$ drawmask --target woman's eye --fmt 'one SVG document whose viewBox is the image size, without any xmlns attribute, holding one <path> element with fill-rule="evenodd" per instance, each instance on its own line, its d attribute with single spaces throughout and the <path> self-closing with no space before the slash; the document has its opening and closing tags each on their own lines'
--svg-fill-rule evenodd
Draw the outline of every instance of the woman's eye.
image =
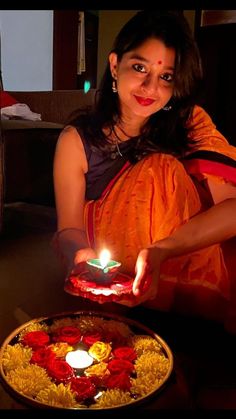
<svg viewBox="0 0 236 419">
<path fill-rule="evenodd" d="M 173 82 L 174 78 L 173 74 L 167 73 L 165 73 L 161 75 L 160 78 L 165 81 L 169 83 Z"/>
<path fill-rule="evenodd" d="M 134 64 L 133 67 L 135 70 L 135 71 L 143 73 L 147 72 L 146 71 L 145 67 L 141 64 Z"/>
</svg>

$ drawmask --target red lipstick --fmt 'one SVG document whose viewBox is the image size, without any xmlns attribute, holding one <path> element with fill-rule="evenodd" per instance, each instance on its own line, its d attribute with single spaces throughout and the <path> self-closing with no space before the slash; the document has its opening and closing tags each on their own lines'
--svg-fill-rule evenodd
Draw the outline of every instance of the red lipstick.
<svg viewBox="0 0 236 419">
<path fill-rule="evenodd" d="M 135 98 L 140 105 L 144 106 L 148 106 L 155 102 L 155 100 L 150 98 L 146 98 L 134 95 Z"/>
</svg>

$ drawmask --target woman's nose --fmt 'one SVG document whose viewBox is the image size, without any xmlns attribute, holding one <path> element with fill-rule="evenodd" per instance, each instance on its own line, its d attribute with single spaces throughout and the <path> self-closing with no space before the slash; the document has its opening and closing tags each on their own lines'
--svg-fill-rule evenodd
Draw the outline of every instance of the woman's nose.
<svg viewBox="0 0 236 419">
<path fill-rule="evenodd" d="M 143 89 L 147 92 L 156 92 L 158 88 L 158 78 L 157 76 L 148 74 L 146 78 L 144 80 L 142 84 Z"/>
</svg>

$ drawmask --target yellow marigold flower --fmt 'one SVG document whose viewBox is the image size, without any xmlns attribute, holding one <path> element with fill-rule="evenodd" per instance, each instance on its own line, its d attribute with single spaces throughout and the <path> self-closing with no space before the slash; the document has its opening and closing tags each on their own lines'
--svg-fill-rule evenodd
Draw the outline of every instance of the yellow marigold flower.
<svg viewBox="0 0 236 419">
<path fill-rule="evenodd" d="M 129 326 L 126 324 L 122 322 L 114 320 L 108 320 L 104 323 L 103 321 L 103 329 L 106 331 L 117 333 L 126 338 L 132 335 L 132 332 Z"/>
<path fill-rule="evenodd" d="M 31 348 L 27 348 L 22 345 L 18 343 L 13 346 L 11 345 L 7 345 L 5 350 L 3 354 L 2 363 L 5 372 L 8 372 L 15 369 L 19 367 L 26 367 L 28 364 L 31 358 L 32 354 L 32 350 Z"/>
<path fill-rule="evenodd" d="M 82 333 L 83 333 L 96 330 L 97 332 L 101 332 L 103 329 L 103 327 L 104 319 L 99 317 L 92 316 L 88 316 L 82 315 L 79 319 L 79 323 L 78 327 L 79 327 Z"/>
<path fill-rule="evenodd" d="M 142 354 L 147 351 L 151 351 L 162 352 L 162 348 L 159 342 L 155 339 L 150 336 L 146 335 L 135 335 L 131 337 L 130 341 L 131 347 L 132 345 L 139 357 Z"/>
<path fill-rule="evenodd" d="M 61 383 L 57 386 L 56 384 L 52 383 L 50 386 L 45 389 L 43 389 L 37 394 L 36 399 L 39 402 L 51 406 L 68 408 L 78 407 L 78 404 L 73 393 L 70 388 L 70 386 L 65 386 L 65 385 Z M 84 407 L 80 405 L 79 407 Z"/>
<path fill-rule="evenodd" d="M 135 364 L 135 368 L 137 375 L 137 376 L 144 375 L 150 372 L 156 376 L 158 378 L 164 378 L 168 371 L 169 365 L 169 361 L 164 355 L 156 352 L 148 351 L 136 359 Z"/>
<path fill-rule="evenodd" d="M 134 402 L 134 399 L 131 397 L 129 392 L 125 392 L 119 389 L 109 389 L 111 390 L 104 391 L 100 397 L 96 400 L 96 404 L 94 404 L 90 407 L 97 409 L 95 408 L 107 408 L 115 406 L 124 405 L 129 403 Z"/>
<path fill-rule="evenodd" d="M 92 357 L 98 361 L 106 361 L 109 357 L 112 349 L 110 344 L 105 342 L 97 341 L 89 348 L 88 352 Z"/>
<path fill-rule="evenodd" d="M 68 352 L 73 351 L 73 347 L 68 344 L 69 343 L 63 342 L 57 342 L 54 344 L 49 345 L 49 348 L 55 353 L 57 357 L 65 357 L 65 356 Z"/>
<path fill-rule="evenodd" d="M 52 332 L 58 328 L 68 326 L 73 326 L 78 327 L 79 320 L 80 319 L 76 318 L 64 317 L 66 318 L 61 318 L 55 319 L 53 323 L 50 327 L 50 331 Z"/>
<path fill-rule="evenodd" d="M 143 397 L 155 390 L 157 390 L 160 386 L 163 381 L 163 380 L 157 377 L 154 372 L 149 372 L 145 374 L 140 376 L 139 376 L 135 379 L 131 379 L 132 386 L 131 387 L 131 393 L 134 394 L 139 397 Z"/>
<path fill-rule="evenodd" d="M 19 341 L 21 341 L 26 333 L 34 331 L 41 331 L 48 332 L 49 327 L 44 323 L 32 323 L 20 332 L 19 337 Z"/>
<path fill-rule="evenodd" d="M 7 380 L 14 389 L 20 393 L 25 395 L 29 397 L 35 397 L 39 391 L 47 387 L 51 384 L 51 381 L 47 374 L 45 370 L 37 365 L 32 364 L 25 367 L 20 367 L 10 371 L 6 376 Z"/>
<path fill-rule="evenodd" d="M 107 370 L 107 365 L 105 362 L 101 362 L 97 364 L 95 364 L 87 368 L 84 373 L 85 373 L 86 376 L 90 376 L 95 375 L 101 378 L 102 378 L 106 375 L 109 375 L 110 373 L 108 369 Z"/>
</svg>

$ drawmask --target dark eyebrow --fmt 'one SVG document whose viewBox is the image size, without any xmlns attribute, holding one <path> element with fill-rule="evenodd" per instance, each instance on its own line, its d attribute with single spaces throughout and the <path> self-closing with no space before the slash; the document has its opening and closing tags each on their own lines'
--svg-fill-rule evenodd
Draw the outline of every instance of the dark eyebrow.
<svg viewBox="0 0 236 419">
<path fill-rule="evenodd" d="M 148 60 L 141 56 L 136 54 L 134 54 L 130 56 L 130 59 L 134 59 L 146 62 L 148 63 Z"/>
<path fill-rule="evenodd" d="M 134 59 L 140 61 L 142 61 L 146 63 L 149 63 L 149 61 L 145 58 L 139 55 L 135 54 L 132 55 L 128 58 L 130 59 Z M 170 66 L 169 67 L 165 67 L 166 70 L 170 70 L 174 71 L 174 67 Z"/>
</svg>

